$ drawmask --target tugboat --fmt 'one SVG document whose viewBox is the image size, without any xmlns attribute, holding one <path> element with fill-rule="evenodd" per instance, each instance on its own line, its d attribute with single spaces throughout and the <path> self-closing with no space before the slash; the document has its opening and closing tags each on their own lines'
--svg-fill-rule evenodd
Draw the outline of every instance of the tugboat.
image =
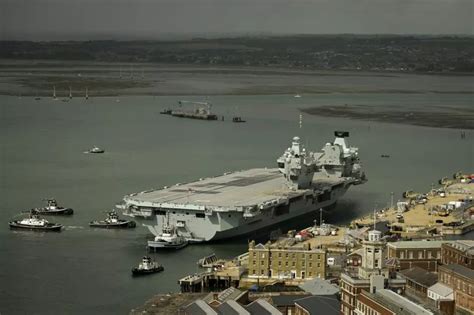
<svg viewBox="0 0 474 315">
<path fill-rule="evenodd" d="M 169 215 L 167 212 L 167 221 L 164 225 L 161 233 L 156 236 L 153 241 L 148 241 L 147 243 L 150 250 L 162 249 L 166 248 L 167 249 L 179 249 L 185 247 L 188 243 L 187 239 L 183 236 L 179 235 L 175 227 L 169 224 Z"/>
<path fill-rule="evenodd" d="M 169 109 L 165 109 L 159 112 L 161 113 L 159 114 L 170 115 L 172 114 L 172 109 L 168 108 Z"/>
<path fill-rule="evenodd" d="M 243 119 L 239 116 L 236 116 L 232 118 L 232 121 L 235 123 L 243 123 L 247 121 L 243 120 L 241 120 Z"/>
<path fill-rule="evenodd" d="M 138 267 L 132 269 L 132 275 L 135 276 L 147 275 L 160 272 L 164 270 L 164 267 L 151 259 L 152 258 L 148 256 L 144 256 L 141 263 L 140 263 Z"/>
<path fill-rule="evenodd" d="M 60 232 L 63 226 L 57 223 L 51 223 L 46 220 L 39 217 L 35 210 L 32 210 L 28 218 L 25 218 L 21 220 L 13 221 L 9 222 L 10 229 L 22 229 L 34 231 L 53 231 Z"/>
<path fill-rule="evenodd" d="M 106 151 L 96 146 L 95 146 L 92 148 L 85 152 L 88 153 L 103 153 Z"/>
<path fill-rule="evenodd" d="M 107 217 L 106 219 L 99 221 L 91 221 L 89 224 L 90 227 L 103 228 L 135 228 L 137 224 L 133 221 L 129 220 L 119 219 L 118 215 L 115 210 L 111 210 L 113 211 L 108 212 Z"/>
<path fill-rule="evenodd" d="M 49 198 L 51 199 L 46 199 L 47 203 L 47 207 L 37 208 L 33 209 L 36 213 L 44 215 L 72 215 L 74 212 L 72 208 L 67 208 L 59 206 L 58 207 L 57 201 L 53 198 Z"/>
</svg>

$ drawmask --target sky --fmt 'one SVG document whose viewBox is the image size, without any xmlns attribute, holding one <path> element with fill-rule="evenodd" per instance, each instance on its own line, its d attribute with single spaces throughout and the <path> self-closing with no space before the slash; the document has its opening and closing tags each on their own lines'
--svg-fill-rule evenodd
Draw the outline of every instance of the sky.
<svg viewBox="0 0 474 315">
<path fill-rule="evenodd" d="M 341 33 L 364 34 L 461 34 L 474 35 L 474 0 L 222 0 L 0 0 L 0 40 L 75 40 L 102 39 L 154 39 L 174 37 L 199 36 L 282 34 L 336 34 Z"/>
</svg>

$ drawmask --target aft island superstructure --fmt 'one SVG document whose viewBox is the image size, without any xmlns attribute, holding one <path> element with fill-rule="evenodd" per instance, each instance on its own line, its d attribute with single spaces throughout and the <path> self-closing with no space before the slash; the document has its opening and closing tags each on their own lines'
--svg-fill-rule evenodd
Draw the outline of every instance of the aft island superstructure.
<svg viewBox="0 0 474 315">
<path fill-rule="evenodd" d="M 335 132 L 336 138 L 334 143 L 327 143 L 320 152 L 308 152 L 298 137 L 294 137 L 291 146 L 277 160 L 278 168 L 259 168 L 227 173 L 220 176 L 202 179 L 197 181 L 128 195 L 124 197 L 124 213 L 133 216 L 156 217 L 156 225 L 148 227 L 155 236 L 162 232 L 164 226 L 171 225 L 175 227 L 178 233 L 191 242 L 199 242 L 224 239 L 251 234 L 262 229 L 280 225 L 291 219 L 307 216 L 322 208 L 330 207 L 344 194 L 351 185 L 362 184 L 365 180 L 365 175 L 361 170 L 357 148 L 348 146 L 346 140 L 349 132 Z"/>
</svg>

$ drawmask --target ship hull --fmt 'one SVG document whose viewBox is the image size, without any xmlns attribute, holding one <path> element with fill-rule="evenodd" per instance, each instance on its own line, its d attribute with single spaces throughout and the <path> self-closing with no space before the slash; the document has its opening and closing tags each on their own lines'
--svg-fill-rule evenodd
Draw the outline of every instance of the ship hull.
<svg viewBox="0 0 474 315">
<path fill-rule="evenodd" d="M 352 184 L 340 185 L 332 190 L 330 199 L 321 202 L 309 203 L 303 199 L 289 204 L 286 213 L 280 214 L 274 209 L 268 209 L 253 217 L 247 218 L 240 212 L 218 212 L 203 219 L 197 219 L 191 213 L 186 220 L 187 209 L 177 209 L 169 214 L 169 222 L 176 226 L 176 223 L 186 221 L 185 226 L 177 228 L 178 233 L 186 238 L 189 243 L 209 242 L 219 241 L 236 238 L 242 238 L 246 236 L 259 237 L 268 237 L 268 233 L 279 228 L 283 229 L 290 225 L 291 221 L 298 219 L 307 226 L 313 224 L 313 220 L 321 208 L 328 209 L 335 204 L 338 199 L 341 198 Z M 161 231 L 166 217 L 162 215 L 156 215 L 157 223 L 154 227 L 149 226 L 150 230 L 153 234 L 157 235 L 156 231 Z"/>
<path fill-rule="evenodd" d="M 53 224 L 45 226 L 34 226 L 26 225 L 15 222 L 10 222 L 9 225 L 11 230 L 27 230 L 31 231 L 48 232 L 60 232 L 63 226 L 59 224 Z"/>
<path fill-rule="evenodd" d="M 136 227 L 136 223 L 133 221 L 123 221 L 125 222 L 113 223 L 91 222 L 89 224 L 90 227 L 94 228 L 113 229 L 123 229 L 134 228 Z"/>
<path fill-rule="evenodd" d="M 180 249 L 186 246 L 188 243 L 187 241 L 182 243 L 176 244 L 169 244 L 171 243 L 152 241 L 148 241 L 148 243 L 147 244 L 149 249 L 153 251 L 158 249 Z"/>
<path fill-rule="evenodd" d="M 161 266 L 158 267 L 150 269 L 145 269 L 133 268 L 132 271 L 132 276 L 136 277 L 137 276 L 143 276 L 158 273 L 164 270 L 165 269 Z"/>
<path fill-rule="evenodd" d="M 73 209 L 69 208 L 61 208 L 50 210 L 51 209 L 39 208 L 34 210 L 39 214 L 42 215 L 73 215 L 74 212 Z"/>
</svg>

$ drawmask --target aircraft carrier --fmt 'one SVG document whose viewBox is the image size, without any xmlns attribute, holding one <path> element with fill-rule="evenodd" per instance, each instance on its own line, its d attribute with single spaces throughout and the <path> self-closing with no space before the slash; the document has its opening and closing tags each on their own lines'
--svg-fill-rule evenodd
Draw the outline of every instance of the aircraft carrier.
<svg viewBox="0 0 474 315">
<path fill-rule="evenodd" d="M 148 226 L 151 232 L 157 236 L 165 225 L 171 225 L 190 242 L 202 242 L 219 240 L 252 234 L 259 230 L 281 225 L 286 221 L 299 217 L 307 217 L 321 208 L 327 208 L 341 198 L 350 186 L 360 184 L 366 180 L 359 161 L 357 148 L 348 146 L 346 139 L 350 133 L 342 131 L 335 131 L 335 142 L 325 144 L 320 152 L 307 152 L 297 136 L 293 138 L 291 145 L 277 160 L 278 168 L 259 168 L 227 173 L 220 176 L 201 179 L 194 182 L 178 184 L 160 189 L 131 194 L 124 197 L 122 206 L 125 215 L 148 217 L 156 216 L 156 225 Z"/>
</svg>

